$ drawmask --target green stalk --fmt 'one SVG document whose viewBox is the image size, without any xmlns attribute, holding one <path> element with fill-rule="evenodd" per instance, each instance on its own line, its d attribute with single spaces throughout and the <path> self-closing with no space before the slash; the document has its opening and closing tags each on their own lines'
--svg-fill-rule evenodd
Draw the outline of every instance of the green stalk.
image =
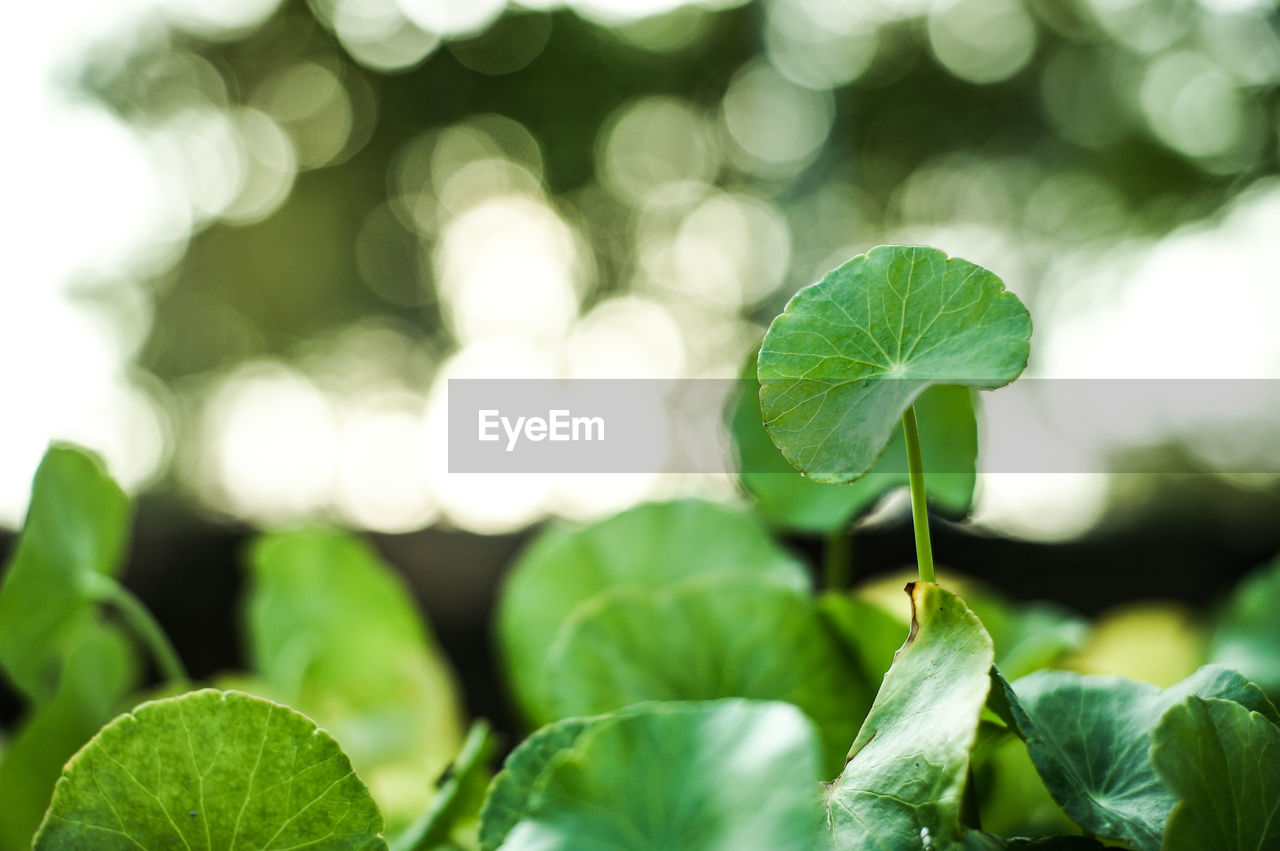
<svg viewBox="0 0 1280 851">
<path fill-rule="evenodd" d="M 103 601 L 113 606 L 147 647 L 164 678 L 173 685 L 184 688 L 189 684 L 189 676 L 170 640 L 152 614 L 140 600 L 122 585 L 114 581 L 108 580 L 100 586 Z"/>
<path fill-rule="evenodd" d="M 828 534 L 824 548 L 824 570 L 825 586 L 827 590 L 844 590 L 849 586 L 851 575 L 852 539 L 849 530 L 842 528 Z"/>
<path fill-rule="evenodd" d="M 903 415 L 903 425 L 905 437 L 912 508 L 919 576 L 922 581 L 933 582 L 935 578 L 928 522 L 925 482 L 917 422 L 913 406 L 909 407 Z"/>
</svg>

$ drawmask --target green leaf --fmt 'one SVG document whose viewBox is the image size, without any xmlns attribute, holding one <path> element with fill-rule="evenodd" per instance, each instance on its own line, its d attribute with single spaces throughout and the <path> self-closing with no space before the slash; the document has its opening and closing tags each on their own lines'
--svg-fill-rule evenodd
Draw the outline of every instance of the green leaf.
<svg viewBox="0 0 1280 851">
<path fill-rule="evenodd" d="M 989 673 L 994 657 L 993 645 L 978 619 L 953 592 L 931 583 L 917 582 L 907 586 L 912 601 L 913 621 L 910 636 L 886 675 L 875 702 L 850 751 L 846 767 L 829 789 L 827 805 L 831 847 L 842 850 L 891 848 L 950 848 L 962 841 L 961 802 L 980 716 L 990 685 Z"/>
<path fill-rule="evenodd" d="M 462 743 L 462 716 L 451 674 L 410 595 L 397 575 L 359 539 L 336 530 L 310 529 L 265 536 L 257 541 L 250 555 L 251 576 L 246 607 L 250 658 L 270 693 L 266 696 L 295 707 L 313 718 L 340 741 L 382 808 L 390 829 L 402 830 L 427 807 L 434 793 L 434 781 L 450 763 Z"/>
<path fill-rule="evenodd" d="M 982 622 L 992 638 L 996 651 L 996 666 L 1008 679 L 1014 679 L 1047 667 L 1084 647 L 1089 635 L 1089 624 L 1085 619 L 1054 603 L 1042 601 L 1013 602 L 991 591 L 974 589 L 965 591 L 965 601 Z"/>
<path fill-rule="evenodd" d="M 58 688 L 52 700 L 33 709 L 14 736 L 0 761 L 0 799 L 3 803 L 3 816 L 0 820 L 0 851 L 28 849 L 53 795 L 54 787 L 66 761 L 120 711 L 123 699 L 137 683 L 138 671 L 132 646 L 116 628 L 98 623 L 91 614 L 81 619 L 65 658 Z"/>
<path fill-rule="evenodd" d="M 989 389 L 1006 385 L 1020 374 L 1028 359 L 1031 322 L 1025 308 L 990 271 L 930 247 L 881 246 L 854 258 L 795 295 L 767 332 L 758 360 L 764 425 L 788 461 L 815 481 L 850 482 L 871 469 L 901 424 L 902 415 L 930 385 L 959 385 Z"/>
<path fill-rule="evenodd" d="M 1266 567 L 1253 573 L 1236 588 L 1214 626 L 1210 639 L 1209 660 L 1239 671 L 1271 695 L 1280 695 L 1280 584 L 1280 558 Z"/>
<path fill-rule="evenodd" d="M 1178 800 L 1169 817 L 1164 833 L 1163 851 L 1200 851 L 1210 848 L 1226 851 L 1280 848 L 1280 734 L 1280 729 L 1263 715 L 1230 700 L 1191 697 L 1167 710 L 1152 735 L 1151 759 L 1160 778 Z"/>
<path fill-rule="evenodd" d="M 874 683 L 882 679 L 891 666 L 895 654 L 902 645 L 908 633 L 908 624 L 874 603 L 840 592 L 824 592 L 818 599 L 818 607 L 825 620 L 856 660 L 866 683 Z"/>
<path fill-rule="evenodd" d="M 737 455 L 740 481 L 755 500 L 757 509 L 773 524 L 785 529 L 824 534 L 845 530 L 853 520 L 871 510 L 886 493 L 908 486 L 904 437 L 896 430 L 885 451 L 865 476 L 847 484 L 830 484 L 805 478 L 790 464 L 774 444 L 762 422 L 759 388 L 754 359 L 733 400 L 730 426 Z M 961 515 L 970 509 L 976 477 L 974 472 L 977 449 L 977 430 L 972 391 L 964 388 L 939 386 L 926 390 L 917 401 L 923 454 L 939 472 L 925 474 L 929 503 L 945 512 Z"/>
<path fill-rule="evenodd" d="M 64 444 L 50 447 L 35 474 L 26 521 L 0 589 L 0 664 L 14 683 L 31 701 L 42 702 L 52 699 L 59 682 L 59 670 L 68 638 L 77 630 L 77 621 L 101 594 L 103 578 L 117 574 L 127 535 L 130 509 L 127 498 L 94 455 Z"/>
<path fill-rule="evenodd" d="M 335 849 L 384 849 L 381 817 L 371 796 L 334 740 L 307 718 L 286 707 L 238 692 L 220 692 L 209 689 L 143 704 L 109 724 L 67 764 L 34 844 L 34 849 L 91 848 L 104 850 L 148 848 L 251 849 L 285 849 L 311 845 Z"/>
<path fill-rule="evenodd" d="M 526 717 L 537 724 L 555 719 L 545 685 L 547 653 L 558 629 L 577 606 L 602 591 L 617 587 L 655 588 L 696 575 L 726 573 L 744 577 L 759 577 L 784 587 L 807 590 L 811 584 L 804 566 L 778 547 L 750 514 L 702 500 L 680 501 L 642 505 L 585 528 L 552 527 L 543 532 L 515 564 L 503 590 L 497 621 L 498 636 L 506 673 L 515 697 Z"/>
<path fill-rule="evenodd" d="M 1069 816 L 1091 834 L 1125 840 L 1138 849 L 1158 849 L 1164 824 L 1174 799 L 1157 778 L 1148 756 L 1152 730 L 1167 709 L 1190 695 L 1229 699 L 1276 719 L 1276 711 L 1259 689 L 1234 671 L 1210 665 L 1168 689 L 1114 676 L 1085 676 L 1063 671 L 1042 671 L 1020 679 L 1011 686 L 998 672 L 994 676 L 998 688 L 993 694 L 992 707 L 1026 743 L 1032 759 L 1051 794 Z"/>
<path fill-rule="evenodd" d="M 650 700 L 706 700 L 731 697 L 789 701 L 803 710 L 822 733 L 826 766 L 837 771 L 848 744 L 871 703 L 873 689 L 807 595 L 785 588 L 722 575 L 701 577 L 661 589 L 622 588 L 598 596 L 578 608 L 558 634 L 547 661 L 551 700 L 560 717 L 591 715 Z"/>
<path fill-rule="evenodd" d="M 590 718 L 571 718 L 551 723 L 534 732 L 509 755 L 502 769 L 491 783 L 481 810 L 479 839 L 482 851 L 494 851 L 502 844 L 512 827 L 531 813 L 534 793 L 552 761 L 559 753 L 572 747 L 585 730 L 611 716 L 598 716 Z"/>
<path fill-rule="evenodd" d="M 512 828 L 501 848 L 507 851 L 526 849 L 580 851 L 675 849 L 694 851 L 749 848 L 796 849 L 813 847 L 822 819 L 817 750 L 812 727 L 799 711 L 787 704 L 736 701 L 651 705 L 598 722 L 577 737 L 572 747 L 553 758 L 534 797 L 530 814 Z"/>
<path fill-rule="evenodd" d="M 444 846 L 463 825 L 474 822 L 484 797 L 489 778 L 487 766 L 496 746 L 490 726 L 486 721 L 477 721 L 472 726 L 458 756 L 440 781 L 439 790 L 422 816 L 402 834 L 390 841 L 391 851 L 426 851 Z"/>
<path fill-rule="evenodd" d="M 977 743 L 971 754 L 974 799 L 978 812 L 978 821 L 986 832 L 1002 836 L 1044 836 L 1077 831 L 1076 827 L 1050 795 L 1042 782 L 1023 742 L 1004 725 L 984 718 L 980 725 Z"/>
</svg>

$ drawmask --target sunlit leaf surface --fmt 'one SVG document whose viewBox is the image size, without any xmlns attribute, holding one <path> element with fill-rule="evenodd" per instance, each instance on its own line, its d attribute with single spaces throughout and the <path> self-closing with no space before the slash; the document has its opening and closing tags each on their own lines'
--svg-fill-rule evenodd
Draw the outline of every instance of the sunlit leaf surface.
<svg viewBox="0 0 1280 851">
<path fill-rule="evenodd" d="M 1027 361 L 1032 321 L 1021 303 L 991 271 L 930 247 L 881 246 L 854 258 L 795 295 L 771 326 L 757 360 L 764 424 L 787 460 L 815 481 L 850 482 L 871 469 L 900 425 L 902 415 L 925 389 L 935 384 L 990 388 L 1001 387 L 1019 376 Z"/>
<path fill-rule="evenodd" d="M 93 848 L 102 850 L 179 847 L 215 851 L 234 848 L 287 849 L 310 846 L 337 849 L 385 849 L 381 816 L 369 793 L 334 740 L 305 717 L 283 706 L 241 693 L 206 690 L 144 704 L 108 725 L 68 763 L 35 842 L 35 849 Z"/>
</svg>

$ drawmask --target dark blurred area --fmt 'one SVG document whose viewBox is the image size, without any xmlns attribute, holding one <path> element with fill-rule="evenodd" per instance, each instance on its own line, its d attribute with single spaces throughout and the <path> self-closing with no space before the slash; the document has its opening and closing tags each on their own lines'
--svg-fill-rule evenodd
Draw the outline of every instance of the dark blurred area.
<svg viewBox="0 0 1280 851">
<path fill-rule="evenodd" d="M 463 0 L 315 0 L 200 10 L 182 2 L 140 16 L 129 38 L 95 43 L 62 78 L 76 99 L 105 107 L 147 165 L 152 182 L 119 200 L 150 211 L 129 257 L 79 269 L 62 285 L 65 304 L 108 329 L 93 372 L 75 346 L 59 348 L 60 368 L 37 352 L 11 403 L 33 412 L 4 442 L 2 520 L 14 527 L 43 442 L 68 435 L 98 449 L 141 500 L 126 580 L 155 611 L 197 677 L 239 665 L 236 612 L 242 554 L 253 529 L 319 518 L 365 531 L 409 579 L 462 682 L 471 712 L 514 728 L 495 675 L 487 621 L 504 567 L 547 517 L 597 518 L 637 501 L 685 491 L 736 499 L 727 477 L 465 477 L 447 474 L 442 391 L 448 377 L 732 377 L 789 295 L 847 257 L 881 242 L 928 242 L 997 270 L 1036 319 L 1031 370 L 1041 376 L 1275 377 L 1280 371 L 1272 232 L 1279 216 L 1280 18 L 1275 3 L 1244 0 L 777 0 L 746 3 L 592 2 L 538 9 Z M 1280 479 L 1273 456 L 1256 477 L 1214 475 L 1222 429 L 1246 443 L 1275 437 L 1269 412 L 1246 411 L 1125 439 L 1177 459 L 1169 476 L 1005 477 L 986 486 L 974 525 L 937 529 L 938 560 L 1022 599 L 1050 597 L 1089 615 L 1153 595 L 1203 607 L 1280 548 Z M 901 512 L 855 534 L 856 576 L 878 576 L 910 561 L 911 532 Z M 95 407 L 69 405 L 83 388 L 54 383 L 60 374 L 95 383 Z M 60 331 L 32 320 L 11 344 L 33 346 Z M 22 388 L 52 386 L 57 404 Z M 818 562 L 817 542 L 791 541 Z"/>
</svg>

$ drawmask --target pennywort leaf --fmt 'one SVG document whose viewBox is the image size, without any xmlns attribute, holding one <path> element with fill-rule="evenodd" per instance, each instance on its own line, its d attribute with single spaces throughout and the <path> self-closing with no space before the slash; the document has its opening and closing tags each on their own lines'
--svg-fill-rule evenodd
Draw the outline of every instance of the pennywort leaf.
<svg viewBox="0 0 1280 851">
<path fill-rule="evenodd" d="M 556 712 L 563 717 L 598 714 L 648 700 L 704 700 L 733 697 L 788 701 L 802 709 L 821 731 L 825 767 L 838 771 L 843 756 L 871 702 L 872 688 L 855 660 L 844 649 L 810 597 L 788 588 L 722 575 L 710 575 L 659 589 L 619 588 L 579 607 L 560 632 L 548 656 L 551 695 Z"/>
<path fill-rule="evenodd" d="M 70 446 L 56 444 L 48 451 L 36 472 L 26 521 L 0 588 L 0 665 L 22 693 L 37 704 L 51 699 L 58 687 L 60 666 L 66 643 L 78 628 L 78 621 L 102 595 L 105 578 L 117 575 L 128 530 L 129 501 L 95 455 Z"/>
<path fill-rule="evenodd" d="M 864 477 L 846 484 L 830 484 L 803 477 L 776 447 L 763 424 L 754 358 L 750 370 L 733 402 L 730 426 L 738 459 L 739 477 L 746 490 L 755 498 L 757 509 L 773 524 L 783 528 L 823 534 L 845 530 L 853 520 L 871 510 L 884 495 L 909 484 L 902 431 L 895 431 L 884 452 Z M 934 506 L 953 514 L 964 514 L 971 505 L 976 478 L 977 428 L 972 391 L 966 388 L 938 386 L 924 391 L 917 401 L 923 452 L 934 472 L 925 473 L 929 499 Z"/>
<path fill-rule="evenodd" d="M 330 529 L 304 529 L 265 536 L 255 543 L 250 556 L 251 575 L 246 608 L 250 656 L 270 698 L 300 709 L 336 736 L 381 806 L 392 830 L 404 828 L 428 806 L 436 780 L 462 745 L 461 707 L 451 672 L 403 582 L 366 544 L 351 534 Z"/>
<path fill-rule="evenodd" d="M 989 673 L 994 656 L 992 642 L 977 618 L 954 593 L 930 582 L 909 583 L 914 622 L 908 639 L 891 666 L 849 754 L 848 764 L 827 792 L 829 846 L 838 851 L 907 847 L 946 848 L 958 846 L 965 834 L 961 821 L 961 802 L 980 716 L 990 686 Z"/>
<path fill-rule="evenodd" d="M 1198 851 L 1209 848 L 1238 851 L 1280 847 L 1280 730 L 1272 720 L 1229 699 L 1189 697 L 1168 709 L 1152 734 L 1151 760 L 1160 779 L 1177 800 L 1169 816 L 1163 839 L 1162 851 Z"/>
<path fill-rule="evenodd" d="M 27 851 L 47 808 L 64 764 L 105 724 L 118 714 L 127 695 L 137 683 L 139 672 L 132 646 L 116 626 L 100 623 L 89 613 L 70 637 L 57 690 L 50 701 L 32 707 L 0 759 L 0 800 L 4 817 L 0 817 L 0 848 L 4 851 Z"/>
<path fill-rule="evenodd" d="M 530 798 L 527 814 L 509 830 L 501 847 L 506 851 L 525 849 L 576 851 L 647 851 L 658 848 L 697 851 L 750 848 L 807 848 L 813 846 L 822 821 L 816 738 L 810 723 L 790 704 L 729 700 L 706 703 L 648 704 L 597 720 L 578 733 L 571 746 L 552 757 Z"/>
<path fill-rule="evenodd" d="M 601 522 L 580 528 L 552 527 L 540 535 L 514 565 L 500 600 L 497 628 L 505 669 L 518 703 L 528 718 L 541 724 L 557 718 L 546 690 L 546 657 L 558 630 L 577 606 L 601 592 L 618 587 L 656 588 L 697 575 L 726 573 L 749 578 L 754 577 L 785 587 L 804 591 L 811 585 L 805 567 L 775 544 L 755 519 L 743 512 L 709 502 L 693 499 L 638 506 Z"/>
<path fill-rule="evenodd" d="M 1190 696 L 1231 700 L 1275 720 L 1276 711 L 1259 689 L 1234 671 L 1210 665 L 1168 689 L 1114 676 L 1086 676 L 1064 671 L 1040 671 L 1010 684 L 997 673 L 992 706 L 1025 742 L 1034 763 L 1054 799 L 1075 822 L 1094 835 L 1125 840 L 1137 849 L 1159 849 L 1165 821 L 1175 801 L 1171 793 L 1158 779 L 1148 754 L 1152 741 L 1152 731 L 1166 710 Z"/>
<path fill-rule="evenodd" d="M 764 425 L 787 460 L 815 481 L 850 482 L 870 470 L 900 426 L 904 412 L 931 385 L 956 385 L 989 389 L 1006 385 L 1020 374 L 1028 359 L 1031 322 L 1025 308 L 991 271 L 928 247 L 882 246 L 854 258 L 795 295 L 767 332 L 757 363 Z"/>
<path fill-rule="evenodd" d="M 221 851 L 237 848 L 282 849 L 310 846 L 337 849 L 386 849 L 379 810 L 335 741 L 306 717 L 286 707 L 244 694 L 209 689 L 143 704 L 105 727 L 67 764 L 34 844 L 36 850 L 69 848 L 124 849 L 180 847 Z"/>
<path fill-rule="evenodd" d="M 490 785 L 480 815 L 479 841 L 482 851 L 494 851 L 502 844 L 512 827 L 527 816 L 532 815 L 534 793 L 540 786 L 552 761 L 558 754 L 571 748 L 585 731 L 609 716 L 598 716 L 583 718 L 570 718 L 551 723 L 537 730 L 512 751 L 501 770 Z"/>
</svg>

